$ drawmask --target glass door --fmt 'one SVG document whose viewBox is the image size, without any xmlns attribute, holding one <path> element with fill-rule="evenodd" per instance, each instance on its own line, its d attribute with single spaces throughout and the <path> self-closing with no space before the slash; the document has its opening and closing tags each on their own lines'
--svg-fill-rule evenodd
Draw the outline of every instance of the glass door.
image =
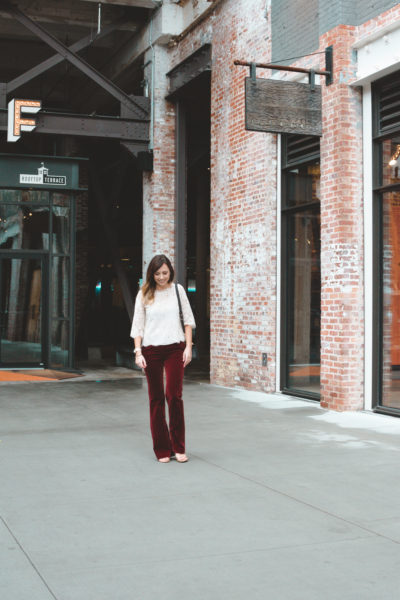
<svg viewBox="0 0 400 600">
<path fill-rule="evenodd" d="M 287 308 L 286 317 L 287 321 L 286 350 L 286 385 L 288 389 L 297 389 L 310 394 L 320 394 L 320 324 L 321 284 L 320 261 L 320 214 L 319 207 L 314 206 L 306 209 L 294 211 L 287 215 L 287 265 L 286 269 L 287 283 Z"/>
<path fill-rule="evenodd" d="M 47 279 L 48 275 L 47 262 L 47 256 L 43 254 L 9 253 L 0 253 L 0 368 L 41 367 L 45 364 L 48 351 L 46 344 L 46 324 L 45 316 L 47 312 Z"/>
<path fill-rule="evenodd" d="M 320 179 L 319 138 L 307 136 L 288 135 L 282 137 L 282 223 L 281 330 L 281 387 L 285 392 L 318 400 L 320 396 L 320 337 L 321 303 L 320 234 Z"/>
</svg>

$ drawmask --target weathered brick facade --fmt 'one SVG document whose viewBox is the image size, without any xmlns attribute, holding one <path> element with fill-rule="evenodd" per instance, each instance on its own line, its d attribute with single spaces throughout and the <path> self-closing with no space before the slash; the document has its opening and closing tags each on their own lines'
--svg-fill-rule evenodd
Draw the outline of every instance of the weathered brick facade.
<svg viewBox="0 0 400 600">
<path fill-rule="evenodd" d="M 251 57 L 258 60 L 269 60 L 270 52 L 267 40 L 270 28 L 264 0 L 240 2 L 222 2 L 213 15 L 204 21 L 177 46 L 170 51 L 170 69 L 207 42 L 212 42 L 211 119 L 211 380 L 218 384 L 243 386 L 251 389 L 274 390 L 275 383 L 276 240 L 276 136 L 248 132 L 244 131 L 244 80 L 246 69 L 235 67 L 232 62 L 236 58 Z M 149 199 L 159 184 L 164 191 L 168 190 L 171 212 L 174 205 L 173 165 L 174 155 L 174 109 L 159 97 L 164 112 L 160 123 L 157 117 L 154 139 L 157 139 L 154 174 L 145 180 L 145 223 L 144 236 L 153 227 L 153 250 L 162 249 L 173 255 L 173 245 L 163 244 L 162 235 L 167 239 L 167 229 L 173 237 L 172 222 L 167 218 L 164 230 L 155 222 L 153 204 Z M 261 352 L 268 353 L 268 367 L 261 367 Z M 158 159 L 158 150 L 162 156 L 163 165 Z M 146 219 L 151 207 L 151 217 Z"/>
<path fill-rule="evenodd" d="M 277 235 L 277 140 L 274 134 L 248 132 L 244 128 L 244 79 L 248 70 L 233 65 L 234 59 L 264 62 L 271 60 L 271 3 L 264 0 L 224 0 L 175 46 L 156 50 L 159 63 L 164 61 L 165 72 L 177 65 L 205 43 L 212 44 L 211 118 L 211 382 L 219 384 L 265 391 L 275 391 L 277 372 L 277 262 L 279 242 Z M 329 87 L 321 80 L 323 99 L 323 133 L 321 147 L 321 405 L 334 410 L 356 410 L 364 407 L 364 275 L 362 94 L 360 88 L 351 86 L 356 76 L 356 54 L 353 47 L 358 40 L 400 19 L 400 4 L 364 23 L 338 26 L 319 34 L 319 52 L 332 45 L 334 58 L 334 82 Z M 144 195 L 144 245 L 146 258 L 156 251 L 165 251 L 174 257 L 175 153 L 175 120 L 173 104 L 164 101 L 168 85 L 158 71 L 159 64 L 157 70 L 154 163 L 154 174 L 145 176 Z M 324 69 L 324 54 L 301 58 L 293 64 Z M 264 351 L 268 356 L 268 367 L 261 367 L 261 355 Z M 272 73 L 259 71 L 258 76 L 270 77 Z"/>
<path fill-rule="evenodd" d="M 363 407 L 363 243 L 362 168 L 362 123 L 360 90 L 349 87 L 348 82 L 354 75 L 351 46 L 354 39 L 354 28 L 347 26 L 339 26 L 321 38 L 321 49 L 332 45 L 335 58 L 335 77 L 332 85 L 323 87 L 323 136 L 321 140 L 321 385 L 322 405 L 336 410 L 359 409 Z"/>
</svg>

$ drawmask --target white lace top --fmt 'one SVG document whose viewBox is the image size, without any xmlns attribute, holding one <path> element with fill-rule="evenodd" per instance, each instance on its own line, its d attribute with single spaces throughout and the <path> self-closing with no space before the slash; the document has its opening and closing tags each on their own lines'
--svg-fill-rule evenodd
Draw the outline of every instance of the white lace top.
<svg viewBox="0 0 400 600">
<path fill-rule="evenodd" d="M 185 337 L 181 324 L 179 313 L 179 307 L 174 284 L 164 290 L 156 290 L 153 304 L 144 305 L 141 291 L 137 294 L 133 321 L 130 336 L 134 338 L 139 336 L 142 337 L 142 346 L 156 345 L 166 345 L 185 341 Z M 195 328 L 195 320 L 184 288 L 178 283 L 178 289 L 181 301 L 184 324 Z"/>
</svg>

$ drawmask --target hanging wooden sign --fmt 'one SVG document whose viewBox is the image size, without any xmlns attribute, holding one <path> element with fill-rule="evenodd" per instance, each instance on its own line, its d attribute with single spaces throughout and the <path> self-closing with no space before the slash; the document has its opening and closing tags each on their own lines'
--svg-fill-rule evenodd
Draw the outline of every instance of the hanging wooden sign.
<svg viewBox="0 0 400 600">
<path fill-rule="evenodd" d="M 245 81 L 246 108 L 245 113 L 245 126 L 246 130 L 321 136 L 322 134 L 322 116 L 321 87 L 307 84 L 277 80 L 247 77 Z"/>
</svg>

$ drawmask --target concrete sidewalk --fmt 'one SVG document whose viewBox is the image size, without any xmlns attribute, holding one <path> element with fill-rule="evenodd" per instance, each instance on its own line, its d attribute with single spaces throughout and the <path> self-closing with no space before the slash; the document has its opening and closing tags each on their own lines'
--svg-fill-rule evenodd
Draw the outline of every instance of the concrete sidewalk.
<svg viewBox="0 0 400 600">
<path fill-rule="evenodd" d="M 239 391 L 191 382 L 185 384 L 188 464 L 159 464 L 152 454 L 145 383 L 142 377 L 100 381 L 75 381 L 4 386 L 0 387 L 0 515 L 0 600 L 235 600 L 397 600 L 400 596 L 400 420 L 377 415 L 328 413 L 315 404 L 286 397 Z"/>
</svg>

